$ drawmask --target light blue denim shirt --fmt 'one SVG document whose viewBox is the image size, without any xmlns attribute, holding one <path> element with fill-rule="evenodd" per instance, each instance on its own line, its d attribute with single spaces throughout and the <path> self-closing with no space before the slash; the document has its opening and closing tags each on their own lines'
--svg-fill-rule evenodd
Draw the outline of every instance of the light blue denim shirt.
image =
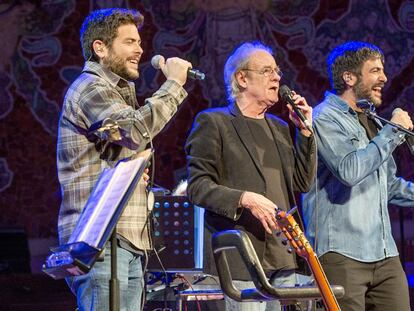
<svg viewBox="0 0 414 311">
<path fill-rule="evenodd" d="M 404 206 L 414 206 L 414 184 L 396 176 L 396 167 L 392 154 L 395 148 L 404 141 L 404 135 L 389 125 L 385 125 L 374 138 L 370 141 L 363 126 L 359 122 L 357 114 L 349 107 L 347 103 L 333 93 L 327 92 L 324 101 L 314 108 L 314 129 L 318 146 L 318 178 L 308 193 L 303 196 L 303 207 L 307 237 L 315 248 L 315 232 L 317 232 L 317 240 L 316 251 L 319 256 L 331 251 L 340 253 L 348 257 L 365 262 L 373 262 L 389 257 L 397 256 L 398 252 L 391 231 L 391 227 L 388 209 L 388 203 Z"/>
</svg>

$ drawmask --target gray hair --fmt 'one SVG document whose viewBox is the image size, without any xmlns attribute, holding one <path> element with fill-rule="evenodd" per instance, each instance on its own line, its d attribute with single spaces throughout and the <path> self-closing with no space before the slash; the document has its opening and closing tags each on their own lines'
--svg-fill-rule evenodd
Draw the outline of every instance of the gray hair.
<svg viewBox="0 0 414 311">
<path fill-rule="evenodd" d="M 236 73 L 243 69 L 247 67 L 251 55 L 259 50 L 265 51 L 273 55 L 273 52 L 271 48 L 258 41 L 248 42 L 242 44 L 238 46 L 228 58 L 224 66 L 224 79 L 227 95 L 228 101 L 232 103 L 236 99 L 240 92 L 240 87 L 235 77 Z"/>
</svg>

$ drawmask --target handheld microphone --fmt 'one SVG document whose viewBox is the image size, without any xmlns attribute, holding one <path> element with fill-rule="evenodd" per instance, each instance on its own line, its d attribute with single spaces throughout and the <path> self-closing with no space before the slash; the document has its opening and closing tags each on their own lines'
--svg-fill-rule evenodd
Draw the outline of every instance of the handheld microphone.
<svg viewBox="0 0 414 311">
<path fill-rule="evenodd" d="M 196 69 L 193 69 L 189 68 L 187 73 L 187 77 L 194 80 L 204 80 L 205 78 L 205 74 L 202 72 Z M 161 55 L 156 55 L 152 57 L 151 61 L 151 65 L 156 69 L 161 69 L 160 66 L 160 61 L 165 62 L 165 58 Z"/>
<path fill-rule="evenodd" d="M 406 135 L 405 140 L 406 144 L 408 147 L 411 154 L 414 155 L 414 136 L 410 135 Z M 404 110 L 400 108 L 395 108 L 392 113 L 392 117 L 393 116 L 397 113 L 405 111 Z"/>
<path fill-rule="evenodd" d="M 299 107 L 296 105 L 292 97 L 292 93 L 288 86 L 284 85 L 282 85 L 279 90 L 280 97 L 285 101 L 291 105 L 293 109 L 296 114 L 301 120 L 305 125 L 308 130 L 312 131 L 312 126 L 310 122 L 306 118 L 303 114 Z"/>
<path fill-rule="evenodd" d="M 398 113 L 403 112 L 405 111 L 400 108 L 395 108 L 392 112 L 392 116 L 393 116 Z"/>
</svg>

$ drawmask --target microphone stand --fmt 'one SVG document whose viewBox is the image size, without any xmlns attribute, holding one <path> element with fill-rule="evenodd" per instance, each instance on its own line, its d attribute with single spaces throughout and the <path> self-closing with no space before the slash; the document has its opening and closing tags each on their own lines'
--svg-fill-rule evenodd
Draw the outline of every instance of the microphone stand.
<svg viewBox="0 0 414 311">
<path fill-rule="evenodd" d="M 118 244 L 116 233 L 116 226 L 115 226 L 111 235 L 110 242 L 111 240 L 111 268 L 110 291 L 110 311 L 119 311 L 120 309 L 120 294 L 119 281 L 117 277 L 117 242 Z"/>
<path fill-rule="evenodd" d="M 114 226 L 110 239 L 111 247 L 111 277 L 109 283 L 109 303 L 110 311 L 120 311 L 120 291 L 119 280 L 117 277 L 117 246 L 118 242 L 116 232 L 116 226 Z M 88 136 L 93 135 L 98 136 L 98 138 L 109 143 L 114 141 L 118 141 L 122 139 L 118 122 L 109 118 L 107 118 L 91 125 L 88 130 Z M 107 143 L 104 147 L 104 150 L 107 146 Z"/>
<path fill-rule="evenodd" d="M 374 119 L 374 118 L 383 122 L 389 124 L 408 135 L 412 137 L 414 137 L 414 132 L 411 131 L 406 129 L 403 127 L 391 121 L 379 116 L 376 112 L 369 108 L 365 108 L 364 111 L 364 112 L 369 118 Z"/>
<path fill-rule="evenodd" d="M 411 154 L 414 155 L 414 132 L 410 131 L 395 123 L 381 117 L 376 114 L 375 107 L 373 103 L 366 99 L 361 99 L 356 102 L 357 107 L 361 109 L 367 117 L 368 117 L 374 121 L 379 129 L 383 127 L 381 122 L 379 122 L 379 120 L 391 125 L 396 129 L 408 135 L 409 136 L 405 137 L 405 142 Z"/>
</svg>

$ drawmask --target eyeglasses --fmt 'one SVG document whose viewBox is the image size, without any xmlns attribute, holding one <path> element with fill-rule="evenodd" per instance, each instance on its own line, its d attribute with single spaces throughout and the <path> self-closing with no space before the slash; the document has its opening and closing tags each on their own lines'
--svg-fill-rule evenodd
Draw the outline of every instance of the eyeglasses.
<svg viewBox="0 0 414 311">
<path fill-rule="evenodd" d="M 264 77 L 268 77 L 272 76 L 277 75 L 280 77 L 282 77 L 283 73 L 282 72 L 279 68 L 274 68 L 266 67 L 266 68 L 258 70 L 254 69 L 250 69 L 246 68 L 241 70 L 244 70 L 249 71 L 256 72 L 259 74 L 263 75 Z"/>
</svg>

